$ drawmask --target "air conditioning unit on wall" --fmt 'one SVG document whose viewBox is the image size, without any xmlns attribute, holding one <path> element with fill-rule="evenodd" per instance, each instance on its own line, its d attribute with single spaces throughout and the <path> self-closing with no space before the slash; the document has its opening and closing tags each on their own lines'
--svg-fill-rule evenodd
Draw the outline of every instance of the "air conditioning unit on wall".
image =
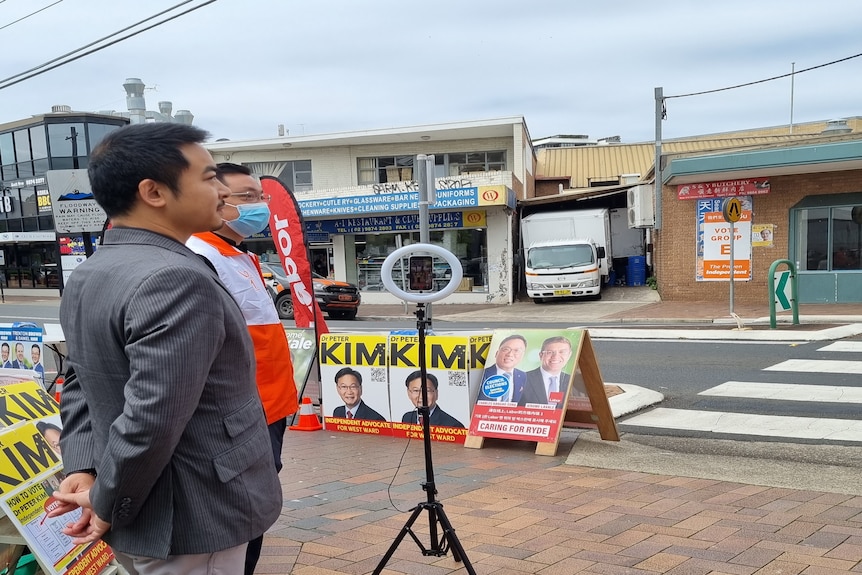
<svg viewBox="0 0 862 575">
<path fill-rule="evenodd" d="M 629 189 L 627 193 L 628 228 L 644 228 L 653 227 L 655 223 L 654 196 L 654 189 L 652 185 L 639 185 Z"/>
</svg>

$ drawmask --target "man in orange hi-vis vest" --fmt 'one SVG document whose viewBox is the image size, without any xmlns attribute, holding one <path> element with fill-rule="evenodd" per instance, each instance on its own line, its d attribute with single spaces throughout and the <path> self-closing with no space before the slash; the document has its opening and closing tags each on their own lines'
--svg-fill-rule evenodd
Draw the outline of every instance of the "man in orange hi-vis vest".
<svg viewBox="0 0 862 575">
<path fill-rule="evenodd" d="M 256 380 L 268 424 L 276 468 L 279 472 L 282 467 L 281 454 L 287 418 L 298 410 L 298 402 L 288 341 L 269 292 L 264 283 L 257 256 L 238 247 L 244 239 L 263 230 L 269 222 L 268 197 L 263 192 L 259 179 L 251 174 L 248 168 L 237 164 L 223 163 L 218 165 L 218 177 L 232 190 L 223 211 L 225 224 L 219 231 L 194 234 L 187 242 L 188 247 L 205 258 L 213 265 L 221 280 L 236 300 L 245 318 L 254 344 L 256 364 Z M 245 575 L 251 575 L 259 558 L 263 536 L 249 542 L 246 558 Z"/>
</svg>

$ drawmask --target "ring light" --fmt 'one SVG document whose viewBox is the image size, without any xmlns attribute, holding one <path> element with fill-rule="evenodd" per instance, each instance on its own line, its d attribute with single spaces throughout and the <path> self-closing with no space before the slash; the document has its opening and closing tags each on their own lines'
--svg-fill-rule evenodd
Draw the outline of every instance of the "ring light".
<svg viewBox="0 0 862 575">
<path fill-rule="evenodd" d="M 437 245 L 417 243 L 399 248 L 386 257 L 381 269 L 381 280 L 388 291 L 401 299 L 415 303 L 428 303 L 440 300 L 455 292 L 458 288 L 463 276 L 463 270 L 459 259 L 449 251 Z M 420 293 L 406 291 L 399 287 L 392 278 L 392 272 L 397 261 L 414 253 L 430 254 L 438 256 L 445 260 L 450 266 L 452 274 L 448 284 L 442 289 L 436 292 Z"/>
</svg>

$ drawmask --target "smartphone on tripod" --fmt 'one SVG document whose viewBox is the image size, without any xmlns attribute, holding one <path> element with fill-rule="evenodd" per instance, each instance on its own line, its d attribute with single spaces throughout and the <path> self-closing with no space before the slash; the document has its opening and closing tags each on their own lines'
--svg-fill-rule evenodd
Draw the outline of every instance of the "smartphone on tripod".
<svg viewBox="0 0 862 575">
<path fill-rule="evenodd" d="M 411 291 L 415 291 L 420 292 L 433 290 L 433 256 L 410 256 L 409 261 L 408 288 Z"/>
</svg>

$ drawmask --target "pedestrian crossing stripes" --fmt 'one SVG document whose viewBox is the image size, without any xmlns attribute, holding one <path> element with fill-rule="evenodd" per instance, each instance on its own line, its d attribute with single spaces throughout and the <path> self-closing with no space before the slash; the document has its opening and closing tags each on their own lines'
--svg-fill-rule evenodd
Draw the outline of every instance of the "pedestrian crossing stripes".
<svg viewBox="0 0 862 575">
<path fill-rule="evenodd" d="M 754 415 L 748 414 L 665 408 L 658 408 L 625 420 L 625 425 L 644 427 L 710 432 L 726 434 L 834 441 L 858 441 L 862 434 L 862 421 L 788 416 Z"/>
<path fill-rule="evenodd" d="M 862 374 L 862 361 L 828 360 L 796 359 L 790 359 L 771 366 L 764 369 L 766 371 L 784 371 L 816 373 Z"/>
<path fill-rule="evenodd" d="M 837 341 L 818 349 L 818 351 L 831 352 L 862 352 L 862 341 Z"/>
<path fill-rule="evenodd" d="M 698 393 L 700 410 L 657 407 L 619 422 L 624 426 L 734 435 L 816 440 L 827 442 L 838 441 L 862 442 L 862 419 L 840 419 L 839 417 L 854 417 L 862 403 L 862 384 L 854 386 L 858 378 L 846 376 L 862 374 L 862 361 L 835 359 L 788 359 L 763 368 L 764 379 L 780 378 L 786 381 L 727 381 Z M 862 355 L 862 341 L 835 341 L 816 350 L 825 353 L 853 353 Z M 724 405 L 744 406 L 740 411 L 765 411 L 776 415 L 717 411 Z M 788 383 L 789 377 L 778 372 L 801 374 L 797 377 L 810 383 Z M 833 412 L 837 418 L 802 416 L 801 415 L 823 416 Z M 822 374 L 818 378 L 803 374 Z M 783 411 L 798 415 L 780 415 Z M 717 406 L 715 411 L 709 411 L 711 405 Z M 787 402 L 795 402 L 796 406 L 790 407 Z M 820 405 L 808 407 L 801 403 Z M 846 385 L 826 385 L 830 383 L 838 383 Z"/>
<path fill-rule="evenodd" d="M 813 402 L 854 403 L 862 404 L 862 387 L 774 383 L 747 382 L 741 381 L 729 381 L 701 392 L 697 395 L 728 397 Z"/>
</svg>

